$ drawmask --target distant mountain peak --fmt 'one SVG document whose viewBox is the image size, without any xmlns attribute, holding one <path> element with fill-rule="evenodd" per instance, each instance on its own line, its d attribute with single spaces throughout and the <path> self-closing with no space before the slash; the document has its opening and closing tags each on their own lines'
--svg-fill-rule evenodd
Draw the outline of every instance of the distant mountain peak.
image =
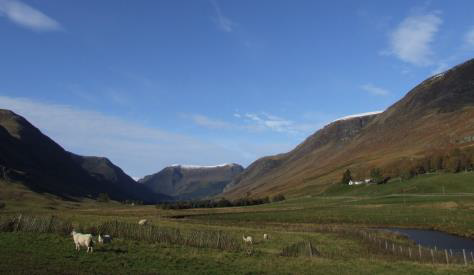
<svg viewBox="0 0 474 275">
<path fill-rule="evenodd" d="M 138 181 L 143 184 L 155 192 L 159 192 L 180 199 L 200 199 L 213 196 L 219 194 L 224 190 L 225 186 L 237 177 L 243 171 L 243 167 L 234 163 L 228 163 L 211 166 L 191 165 L 186 165 L 176 164 L 169 166 L 154 174 L 146 176 Z"/>
<path fill-rule="evenodd" d="M 174 164 L 169 167 L 179 167 L 183 169 L 210 169 L 224 167 L 233 166 L 237 166 L 237 164 L 233 163 L 224 163 L 224 164 L 205 166 L 207 165 L 197 165 L 179 164 Z"/>
</svg>

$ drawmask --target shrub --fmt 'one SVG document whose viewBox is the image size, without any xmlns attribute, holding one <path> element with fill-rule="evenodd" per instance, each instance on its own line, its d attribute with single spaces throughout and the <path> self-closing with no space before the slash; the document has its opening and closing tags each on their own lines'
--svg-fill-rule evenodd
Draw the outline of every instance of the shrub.
<svg viewBox="0 0 474 275">
<path fill-rule="evenodd" d="M 0 209 L 1 209 L 5 208 L 6 204 L 2 202 L 0 202 Z"/>
<path fill-rule="evenodd" d="M 282 201 L 286 199 L 284 196 L 285 195 L 280 194 L 278 195 L 277 195 L 272 198 L 272 202 L 277 202 Z"/>
<path fill-rule="evenodd" d="M 106 193 L 100 193 L 97 199 L 98 202 L 109 202 L 110 200 L 109 195 Z"/>
</svg>

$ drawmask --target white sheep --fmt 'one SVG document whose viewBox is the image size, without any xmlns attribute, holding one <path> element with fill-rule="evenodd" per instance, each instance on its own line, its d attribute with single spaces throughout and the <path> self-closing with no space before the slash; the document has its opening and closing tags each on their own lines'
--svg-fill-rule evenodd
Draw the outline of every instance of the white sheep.
<svg viewBox="0 0 474 275">
<path fill-rule="evenodd" d="M 99 233 L 98 240 L 98 241 L 100 244 L 109 243 L 113 240 L 112 239 L 110 235 L 103 235 L 103 236 L 100 234 Z"/>
<path fill-rule="evenodd" d="M 263 238 L 264 240 L 268 240 L 269 238 L 268 234 L 264 233 L 266 234 L 263 234 Z"/>
<path fill-rule="evenodd" d="M 253 244 L 253 238 L 250 236 L 245 237 L 243 234 L 243 240 L 246 244 L 247 243 Z"/>
<path fill-rule="evenodd" d="M 84 234 L 75 232 L 75 230 L 74 229 L 71 233 L 72 236 L 76 247 L 76 250 L 79 251 L 81 246 L 87 247 L 87 254 L 90 250 L 91 254 L 93 251 L 93 242 L 92 235 L 90 234 Z"/>
<path fill-rule="evenodd" d="M 147 219 L 143 219 L 139 221 L 138 224 L 141 225 L 147 225 L 148 224 L 148 220 Z"/>
</svg>

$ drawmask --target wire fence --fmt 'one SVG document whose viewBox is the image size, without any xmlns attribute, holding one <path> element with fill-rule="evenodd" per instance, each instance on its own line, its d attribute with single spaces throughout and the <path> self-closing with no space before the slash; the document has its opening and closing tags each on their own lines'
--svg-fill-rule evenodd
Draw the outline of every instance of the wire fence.
<svg viewBox="0 0 474 275">
<path fill-rule="evenodd" d="M 95 235 L 102 234 L 107 234 L 113 237 L 127 240 L 142 241 L 150 243 L 162 243 L 174 245 L 181 245 L 202 248 L 209 248 L 232 251 L 244 251 L 243 243 L 237 238 L 222 231 L 200 230 L 192 230 L 182 231 L 176 228 L 170 228 L 160 227 L 153 225 L 142 225 L 116 221 L 110 222 L 106 222 L 96 225 L 81 225 L 74 227 L 70 221 L 65 221 L 60 219 L 55 216 L 30 216 L 21 214 L 16 216 L 0 216 L 0 231 L 7 232 L 55 233 L 66 236 L 70 234 L 74 228 L 77 231 Z"/>
<path fill-rule="evenodd" d="M 407 245 L 401 244 L 390 239 L 380 237 L 377 233 L 366 231 L 359 231 L 358 233 L 361 238 L 370 245 L 372 249 L 387 254 L 391 255 L 402 260 L 414 261 L 422 263 L 443 264 L 455 264 L 470 265 L 474 264 L 474 252 L 464 249 L 440 249 L 436 247 L 426 247 L 419 245 Z"/>
</svg>

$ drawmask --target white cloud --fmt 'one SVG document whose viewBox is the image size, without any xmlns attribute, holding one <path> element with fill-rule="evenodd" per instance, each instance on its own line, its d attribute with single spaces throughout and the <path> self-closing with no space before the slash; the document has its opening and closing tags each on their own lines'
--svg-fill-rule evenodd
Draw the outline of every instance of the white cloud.
<svg viewBox="0 0 474 275">
<path fill-rule="evenodd" d="M 190 115 L 189 118 L 196 124 L 207 128 L 216 129 L 228 129 L 233 128 L 233 124 L 232 126 L 231 124 L 217 119 L 213 119 L 201 114 L 193 114 L 195 115 Z"/>
<path fill-rule="evenodd" d="M 18 0 L 0 0 L 0 16 L 6 16 L 10 20 L 15 23 L 24 27 L 37 31 L 52 31 L 61 30 L 62 28 L 60 24 L 40 11 Z"/>
<path fill-rule="evenodd" d="M 210 2 L 214 8 L 216 15 L 215 19 L 214 17 L 214 22 L 215 22 L 219 30 L 226 32 L 232 32 L 236 24 L 230 19 L 222 14 L 222 12 L 217 2 L 217 0 L 211 0 Z"/>
<path fill-rule="evenodd" d="M 404 62 L 419 66 L 425 66 L 433 64 L 433 55 L 432 44 L 435 35 L 438 31 L 439 27 L 442 23 L 442 19 L 437 12 L 433 12 L 422 15 L 415 15 L 406 17 L 390 35 L 390 50 L 383 53 L 387 54 L 394 55 Z"/>
<path fill-rule="evenodd" d="M 390 94 L 390 92 L 386 89 L 376 86 L 370 83 L 369 83 L 362 85 L 360 88 L 365 91 L 373 95 L 380 96 L 386 96 Z"/>
<path fill-rule="evenodd" d="M 464 40 L 466 47 L 467 47 L 474 50 L 474 26 L 465 34 L 464 39 Z"/>
<path fill-rule="evenodd" d="M 182 118 L 189 119 L 196 125 L 210 129 L 219 130 L 241 131 L 251 133 L 266 132 L 266 131 L 296 135 L 300 135 L 304 136 L 313 132 L 329 121 L 328 115 L 324 115 L 324 120 L 321 115 L 316 118 L 313 117 L 309 119 L 305 116 L 303 116 L 303 121 L 295 122 L 291 120 L 272 115 L 265 112 L 255 113 L 236 113 L 238 112 L 232 114 L 236 121 L 231 122 L 213 118 L 200 114 L 186 115 L 182 115 Z"/>
<path fill-rule="evenodd" d="M 267 129 L 278 132 L 294 133 L 298 132 L 293 127 L 295 123 L 293 121 L 285 119 L 263 112 L 261 114 L 247 113 L 243 116 L 256 123 L 257 126 L 263 129 Z"/>
<path fill-rule="evenodd" d="M 126 120 L 93 111 L 80 109 L 69 106 L 38 102 L 29 99 L 0 96 L 0 108 L 10 109 L 23 116 L 47 135 L 72 152 L 84 155 L 106 156 L 133 176 L 138 177 L 155 172 L 173 163 L 193 163 L 205 165 L 213 165 L 217 163 L 233 162 L 245 164 L 249 161 L 243 153 L 233 149 L 226 148 L 217 144 L 143 125 L 139 123 Z"/>
</svg>

